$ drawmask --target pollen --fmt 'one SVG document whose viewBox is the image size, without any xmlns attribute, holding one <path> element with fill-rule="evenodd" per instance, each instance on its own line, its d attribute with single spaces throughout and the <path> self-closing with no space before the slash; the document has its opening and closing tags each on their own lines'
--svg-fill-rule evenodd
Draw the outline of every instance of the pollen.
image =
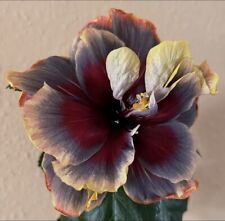
<svg viewBox="0 0 225 221">
<path fill-rule="evenodd" d="M 88 209 L 90 206 L 92 202 L 92 201 L 96 201 L 98 198 L 98 193 L 95 191 L 88 190 L 88 199 L 86 203 L 86 208 Z"/>
<path fill-rule="evenodd" d="M 136 95 L 137 101 L 137 102 L 132 105 L 132 108 L 135 110 L 139 110 L 143 111 L 147 109 L 149 105 L 149 95 L 146 93 L 141 93 Z"/>
</svg>

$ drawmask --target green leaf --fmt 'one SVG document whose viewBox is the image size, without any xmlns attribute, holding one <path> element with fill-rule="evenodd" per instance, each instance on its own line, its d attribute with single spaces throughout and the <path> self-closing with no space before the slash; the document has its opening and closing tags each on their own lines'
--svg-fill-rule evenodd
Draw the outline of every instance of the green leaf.
<svg viewBox="0 0 225 221">
<path fill-rule="evenodd" d="M 84 212 L 80 217 L 76 218 L 62 216 L 57 220 L 62 221 L 181 221 L 183 213 L 187 210 L 187 206 L 188 200 L 163 200 L 157 203 L 148 205 L 143 205 L 135 203 L 128 198 L 121 187 L 117 193 L 108 193 L 101 206 L 89 212 Z"/>
</svg>

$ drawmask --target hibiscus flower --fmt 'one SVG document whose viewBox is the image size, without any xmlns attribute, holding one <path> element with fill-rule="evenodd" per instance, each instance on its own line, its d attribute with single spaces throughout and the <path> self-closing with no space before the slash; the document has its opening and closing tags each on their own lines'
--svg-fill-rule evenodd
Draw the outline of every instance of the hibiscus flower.
<svg viewBox="0 0 225 221">
<path fill-rule="evenodd" d="M 196 117 L 198 97 L 202 94 L 216 94 L 218 77 L 209 67 L 206 61 L 199 66 L 193 64 L 188 45 L 185 41 L 160 41 L 156 33 L 156 28 L 151 22 L 143 20 L 117 9 L 111 9 L 109 17 L 100 17 L 88 24 L 78 35 L 73 45 L 70 58 L 54 56 L 40 61 L 24 72 L 12 72 L 8 74 L 8 80 L 13 88 L 21 90 L 22 94 L 19 102 L 24 111 L 24 121 L 27 132 L 31 140 L 38 149 L 44 152 L 44 156 L 42 164 L 47 186 L 52 195 L 54 205 L 57 210 L 68 216 L 78 216 L 84 211 L 93 209 L 101 204 L 107 192 L 116 192 L 122 185 L 125 192 L 133 201 L 144 204 L 148 204 L 166 198 L 184 198 L 190 195 L 197 187 L 197 182 L 192 179 L 196 164 L 197 156 L 188 128 L 192 125 Z"/>
</svg>

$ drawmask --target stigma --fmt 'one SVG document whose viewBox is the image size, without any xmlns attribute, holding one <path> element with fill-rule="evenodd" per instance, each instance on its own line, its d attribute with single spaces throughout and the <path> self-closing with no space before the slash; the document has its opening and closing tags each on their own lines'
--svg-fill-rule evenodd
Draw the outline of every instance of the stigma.
<svg viewBox="0 0 225 221">
<path fill-rule="evenodd" d="M 143 111 L 149 108 L 149 95 L 145 92 L 146 93 L 141 93 L 136 95 L 137 101 L 137 102 L 132 105 L 132 108 L 135 110 L 139 110 Z"/>
</svg>

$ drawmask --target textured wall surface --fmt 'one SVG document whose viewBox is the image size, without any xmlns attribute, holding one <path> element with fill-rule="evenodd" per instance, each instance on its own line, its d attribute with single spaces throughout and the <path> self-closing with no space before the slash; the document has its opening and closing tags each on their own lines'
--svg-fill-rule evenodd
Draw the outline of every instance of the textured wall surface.
<svg viewBox="0 0 225 221">
<path fill-rule="evenodd" d="M 225 155 L 224 139 L 225 133 L 225 74 L 225 2 L 193 2 L 189 1 L 183 2 L 158 2 L 136 1 L 128 2 L 112 1 L 108 2 L 100 1 L 81 2 L 77 1 L 71 2 L 47 2 L 41 1 L 19 2 L 0 2 L 0 72 L 1 76 L 0 93 L 0 180 L 0 219 L 5 220 L 55 220 L 58 214 L 52 207 L 49 194 L 44 185 L 43 175 L 37 165 L 37 160 L 39 153 L 32 145 L 25 134 L 21 114 L 21 110 L 17 105 L 18 93 L 5 89 L 6 83 L 4 79 L 5 72 L 9 70 L 24 70 L 37 60 L 53 55 L 67 55 L 75 34 L 90 20 L 99 15 L 106 15 L 109 8 L 114 7 L 120 8 L 152 21 L 156 24 L 161 39 L 187 39 L 190 43 L 193 55 L 197 63 L 207 58 L 210 64 L 220 75 L 219 95 L 215 97 L 201 97 L 200 102 L 200 108 L 198 120 L 192 129 L 195 142 L 203 157 L 200 162 L 195 176 L 200 182 L 200 189 L 191 198 L 188 211 L 185 215 L 185 220 L 212 220 L 225 219 L 225 212 L 224 208 L 225 202 L 225 165 L 224 161 Z"/>
</svg>

